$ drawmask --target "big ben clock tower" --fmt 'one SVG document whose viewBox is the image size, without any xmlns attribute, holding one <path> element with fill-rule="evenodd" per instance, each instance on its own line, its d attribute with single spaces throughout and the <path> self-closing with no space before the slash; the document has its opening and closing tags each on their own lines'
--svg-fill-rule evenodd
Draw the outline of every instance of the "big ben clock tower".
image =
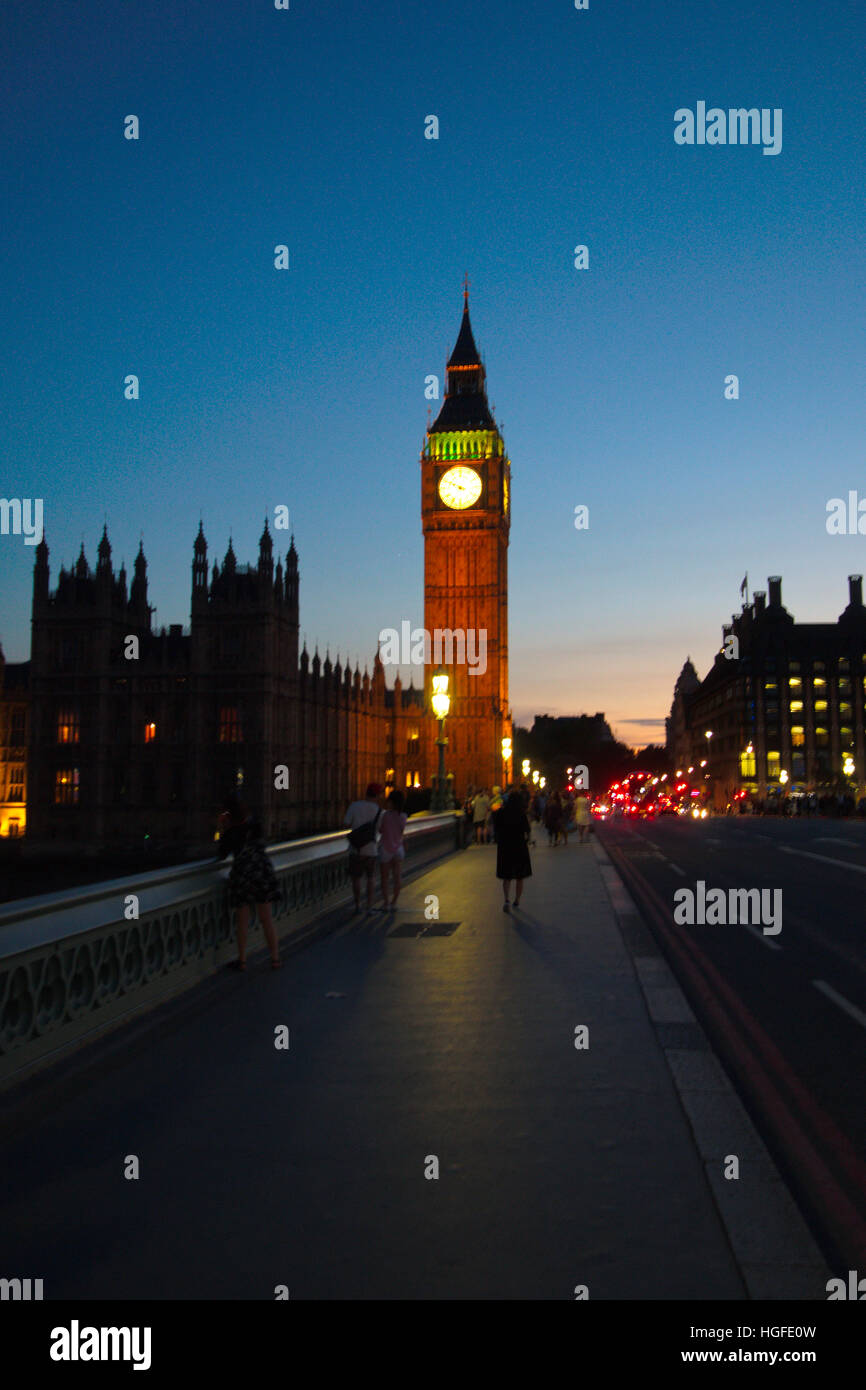
<svg viewBox="0 0 866 1390">
<path fill-rule="evenodd" d="M 485 369 L 475 344 L 468 311 L 468 285 L 464 285 L 463 319 L 454 349 L 448 361 L 446 394 L 435 422 L 428 429 L 421 457 L 422 520 L 425 543 L 425 625 L 431 641 L 430 662 L 425 671 L 425 698 L 429 710 L 432 672 L 441 664 L 448 671 L 451 708 L 446 724 L 446 770 L 454 774 L 454 793 L 460 801 L 471 788 L 503 786 L 513 767 L 503 763 L 502 738 L 512 734 L 508 694 L 507 559 L 510 518 L 510 463 L 487 401 Z M 431 767 L 435 768 L 431 716 Z"/>
</svg>

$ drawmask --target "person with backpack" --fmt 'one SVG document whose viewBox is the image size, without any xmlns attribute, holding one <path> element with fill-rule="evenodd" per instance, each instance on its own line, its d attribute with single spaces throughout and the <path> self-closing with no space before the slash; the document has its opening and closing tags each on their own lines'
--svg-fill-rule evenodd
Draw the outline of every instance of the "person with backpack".
<svg viewBox="0 0 866 1390">
<path fill-rule="evenodd" d="M 379 801 L 382 794 L 381 784 L 371 782 L 367 787 L 364 798 L 353 801 L 347 809 L 343 824 L 351 830 L 348 838 L 349 858 L 349 872 L 352 883 L 355 914 L 360 911 L 361 878 L 366 876 L 367 892 L 367 911 L 373 911 L 374 885 L 374 874 L 378 856 L 376 840 L 378 823 L 382 813 Z"/>
</svg>

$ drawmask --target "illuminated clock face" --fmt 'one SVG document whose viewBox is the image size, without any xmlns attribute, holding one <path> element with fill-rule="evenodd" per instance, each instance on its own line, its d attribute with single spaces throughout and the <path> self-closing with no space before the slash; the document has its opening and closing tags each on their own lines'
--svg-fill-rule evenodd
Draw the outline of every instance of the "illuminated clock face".
<svg viewBox="0 0 866 1390">
<path fill-rule="evenodd" d="M 439 484 L 439 495 L 447 507 L 454 509 L 466 509 L 474 506 L 480 496 L 482 488 L 482 480 L 478 473 L 468 466 L 459 465 L 449 469 L 441 478 Z"/>
</svg>

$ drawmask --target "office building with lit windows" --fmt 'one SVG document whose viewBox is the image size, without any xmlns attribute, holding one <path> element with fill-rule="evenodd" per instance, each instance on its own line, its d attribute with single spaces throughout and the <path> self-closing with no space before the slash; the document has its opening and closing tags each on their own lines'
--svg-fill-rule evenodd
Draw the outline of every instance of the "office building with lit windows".
<svg viewBox="0 0 866 1390">
<path fill-rule="evenodd" d="M 770 577 L 767 592 L 759 592 L 722 628 L 723 643 L 708 674 L 701 681 L 688 661 L 679 676 L 667 728 L 668 750 L 677 767 L 694 766 L 707 780 L 715 806 L 722 809 L 739 791 L 760 799 L 796 792 L 865 794 L 866 780 L 864 737 L 864 697 L 866 693 L 866 609 L 863 604 L 861 575 L 849 576 L 849 603 L 834 623 L 797 623 L 782 604 L 781 577 Z"/>
</svg>

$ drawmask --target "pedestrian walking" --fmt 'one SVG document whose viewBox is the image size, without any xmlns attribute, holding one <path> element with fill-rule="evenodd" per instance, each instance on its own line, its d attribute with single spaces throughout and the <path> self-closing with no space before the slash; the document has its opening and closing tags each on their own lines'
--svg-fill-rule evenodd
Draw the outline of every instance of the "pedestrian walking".
<svg viewBox="0 0 866 1390">
<path fill-rule="evenodd" d="M 343 824 L 351 829 L 348 839 L 349 855 L 349 872 L 352 884 L 355 914 L 360 911 L 361 878 L 366 878 L 368 912 L 373 909 L 374 887 L 374 874 L 377 861 L 377 827 L 381 812 L 379 801 L 382 794 L 381 784 L 371 782 L 367 787 L 364 798 L 353 801 L 347 809 Z"/>
<path fill-rule="evenodd" d="M 575 827 L 575 814 L 573 798 L 570 795 L 566 794 L 562 802 L 562 817 L 560 833 L 563 842 L 567 847 L 569 834 Z"/>
<path fill-rule="evenodd" d="M 488 842 L 496 840 L 496 814 L 502 809 L 505 799 L 499 786 L 495 785 L 492 789 L 489 806 L 486 838 Z"/>
<path fill-rule="evenodd" d="M 490 803 L 485 791 L 481 789 L 475 795 L 472 805 L 472 815 L 476 844 L 482 843 L 485 832 Z"/>
<path fill-rule="evenodd" d="M 226 798 L 218 823 L 219 831 L 218 857 L 223 860 L 232 853 L 233 861 L 228 881 L 229 904 L 235 908 L 238 956 L 232 967 L 241 971 L 246 969 L 247 940 L 250 909 L 254 904 L 271 954 L 271 967 L 280 968 L 279 946 L 273 922 L 271 904 L 279 900 L 280 893 L 275 871 L 265 848 L 261 824 L 234 795 Z"/>
<path fill-rule="evenodd" d="M 532 874 L 531 861 L 527 842 L 530 834 L 529 822 L 520 793 L 513 790 L 495 816 L 495 829 L 497 849 L 496 875 L 503 883 L 503 911 L 510 912 L 509 895 L 511 880 L 515 882 L 514 908 L 520 907 L 524 880 Z"/>
<path fill-rule="evenodd" d="M 548 802 L 544 814 L 544 821 L 548 834 L 548 842 L 550 847 L 556 847 L 559 841 L 562 821 L 562 809 L 559 794 L 554 792 Z"/>
<path fill-rule="evenodd" d="M 393 790 L 388 798 L 388 804 L 381 817 L 380 828 L 379 857 L 383 903 L 386 908 L 395 909 L 401 886 L 401 862 L 405 856 L 403 837 L 407 816 L 404 811 L 404 796 L 399 790 Z M 389 874 L 392 879 L 392 900 L 388 902 L 388 886 Z"/>
<path fill-rule="evenodd" d="M 577 799 L 575 811 L 575 816 L 579 837 L 579 843 L 584 843 L 588 836 L 592 823 L 592 815 L 588 796 L 581 794 Z"/>
</svg>

